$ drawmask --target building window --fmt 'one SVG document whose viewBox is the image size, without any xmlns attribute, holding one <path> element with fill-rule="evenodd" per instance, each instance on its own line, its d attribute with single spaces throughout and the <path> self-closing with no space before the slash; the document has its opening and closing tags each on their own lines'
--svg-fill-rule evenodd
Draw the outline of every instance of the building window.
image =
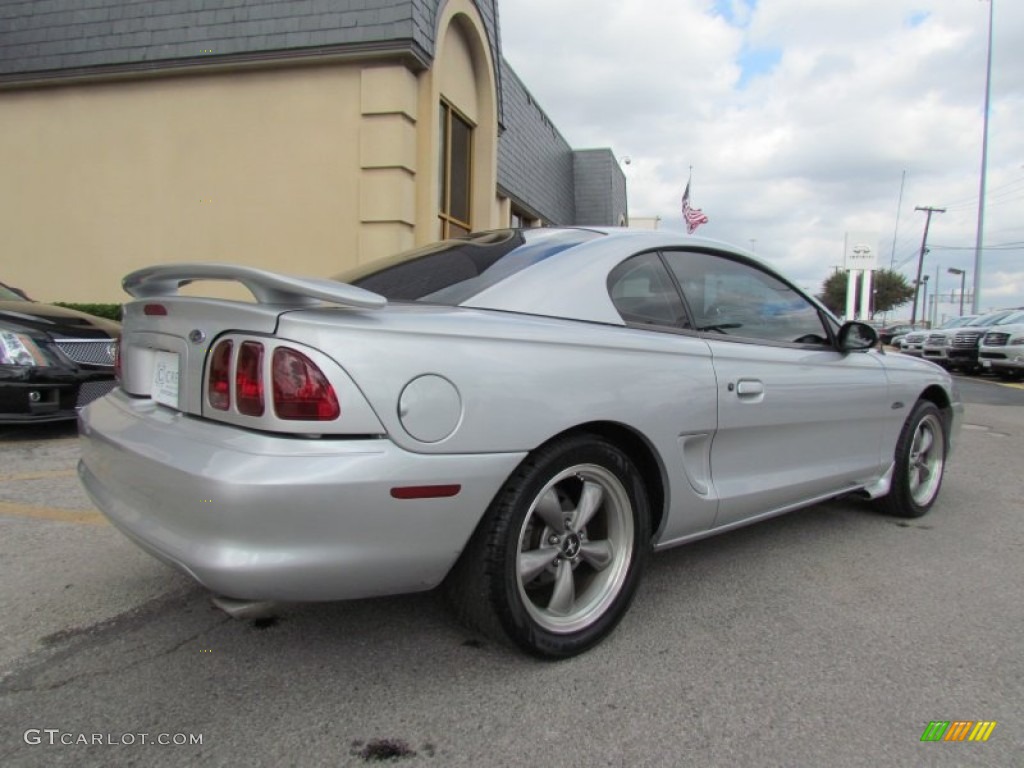
<svg viewBox="0 0 1024 768">
<path fill-rule="evenodd" d="M 441 239 L 469 233 L 471 226 L 472 125 L 447 102 L 442 101 L 440 113 L 439 192 L 439 209 L 440 235 Z"/>
<path fill-rule="evenodd" d="M 517 206 L 513 204 L 510 217 L 510 226 L 514 228 L 532 228 L 540 226 L 542 222 Z"/>
</svg>

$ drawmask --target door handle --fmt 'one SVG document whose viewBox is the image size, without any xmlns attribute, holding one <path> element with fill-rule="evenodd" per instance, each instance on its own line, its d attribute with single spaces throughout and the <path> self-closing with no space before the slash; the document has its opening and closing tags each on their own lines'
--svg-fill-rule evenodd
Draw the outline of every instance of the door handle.
<svg viewBox="0 0 1024 768">
<path fill-rule="evenodd" d="M 736 385 L 736 394 L 741 397 L 756 397 L 764 394 L 764 383 L 758 380 L 748 379 L 740 379 Z"/>
</svg>

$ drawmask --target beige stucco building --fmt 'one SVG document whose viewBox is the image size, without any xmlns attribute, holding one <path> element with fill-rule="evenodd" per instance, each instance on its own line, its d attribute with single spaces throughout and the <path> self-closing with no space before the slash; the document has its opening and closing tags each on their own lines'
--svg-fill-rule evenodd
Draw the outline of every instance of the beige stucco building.
<svg viewBox="0 0 1024 768">
<path fill-rule="evenodd" d="M 301 274 L 330 275 L 350 265 L 465 231 L 506 226 L 510 223 L 625 224 L 625 178 L 609 150 L 572 151 L 502 58 L 495 2 L 466 0 L 241 2 L 237 0 L 138 2 L 84 4 L 49 1 L 15 4 L 22 12 L 0 23 L 0 277 L 41 300 L 121 301 L 120 276 L 135 268 L 166 261 L 228 261 Z"/>
</svg>

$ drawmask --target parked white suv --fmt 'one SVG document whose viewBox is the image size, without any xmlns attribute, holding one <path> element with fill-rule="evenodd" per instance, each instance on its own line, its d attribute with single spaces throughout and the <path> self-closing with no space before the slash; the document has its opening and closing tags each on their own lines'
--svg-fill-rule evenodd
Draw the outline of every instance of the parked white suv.
<svg viewBox="0 0 1024 768">
<path fill-rule="evenodd" d="M 966 315 L 952 318 L 934 329 L 919 329 L 903 336 L 900 342 L 900 352 L 917 357 L 923 356 L 923 347 L 929 336 L 940 331 L 960 327 L 968 324 L 977 318 L 977 315 Z"/>
<path fill-rule="evenodd" d="M 978 317 L 960 328 L 931 332 L 925 338 L 922 349 L 922 357 L 950 369 L 958 368 L 968 373 L 976 373 L 982 370 L 982 366 L 979 362 L 979 343 L 988 330 L 1007 323 L 1024 322 L 1024 312 L 1017 310 L 1003 310 Z"/>
<path fill-rule="evenodd" d="M 990 370 L 1006 379 L 1018 379 L 1024 377 L 1024 322 L 1017 322 L 1012 324 L 1002 325 L 987 332 L 981 341 L 979 348 L 979 362 L 985 370 Z"/>
</svg>

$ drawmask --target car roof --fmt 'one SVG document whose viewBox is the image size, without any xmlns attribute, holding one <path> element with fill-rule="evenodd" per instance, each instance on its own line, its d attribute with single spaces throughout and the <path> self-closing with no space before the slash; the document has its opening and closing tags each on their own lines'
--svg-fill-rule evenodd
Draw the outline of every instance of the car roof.
<svg viewBox="0 0 1024 768">
<path fill-rule="evenodd" d="M 790 286 L 794 284 L 746 250 L 718 240 L 688 235 L 670 230 L 639 230 L 609 227 L 586 227 L 606 236 L 588 240 L 561 251 L 554 257 L 536 263 L 479 292 L 460 304 L 466 307 L 501 310 L 622 325 L 622 320 L 608 293 L 607 278 L 612 269 L 630 255 L 643 252 L 670 248 L 727 254 L 762 268 Z M 553 232 L 573 228 L 548 228 Z M 565 285 L 573 285 L 573 291 L 565 291 Z"/>
</svg>

